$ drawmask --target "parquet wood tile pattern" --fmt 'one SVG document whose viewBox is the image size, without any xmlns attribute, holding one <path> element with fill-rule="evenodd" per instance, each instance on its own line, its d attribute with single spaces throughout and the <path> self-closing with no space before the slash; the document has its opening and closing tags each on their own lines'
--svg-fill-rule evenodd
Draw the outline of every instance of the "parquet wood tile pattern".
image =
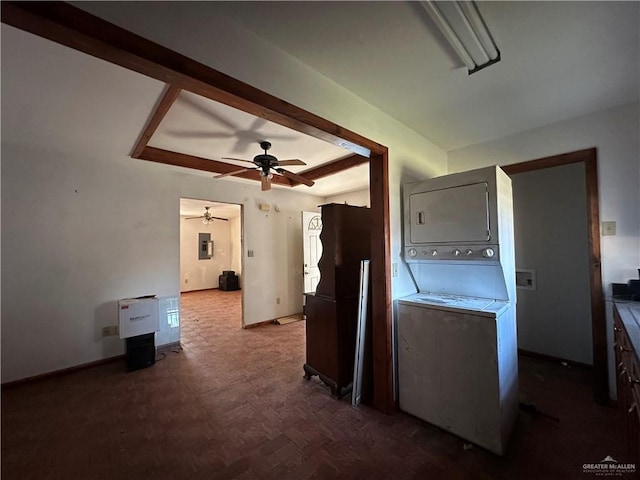
<svg viewBox="0 0 640 480">
<path fill-rule="evenodd" d="M 593 403 L 588 372 L 525 358 L 521 359 L 521 400 L 535 405 L 540 412 L 559 418 L 557 422 L 543 416 L 521 412 L 507 454 L 501 458 L 476 447 L 466 448 L 462 440 L 401 412 L 386 417 L 367 407 L 352 408 L 348 398 L 338 401 L 331 398 L 327 388 L 316 379 L 303 380 L 305 325 L 303 321 L 280 326 L 268 325 L 246 330 L 241 329 L 240 292 L 208 291 L 182 294 L 182 351 L 169 353 L 150 368 L 126 373 L 123 361 L 5 389 L 2 393 L 2 480 L 237 479 L 557 479 L 584 478 L 581 464 L 598 462 L 607 455 L 625 461 L 617 436 L 617 411 Z"/>
</svg>

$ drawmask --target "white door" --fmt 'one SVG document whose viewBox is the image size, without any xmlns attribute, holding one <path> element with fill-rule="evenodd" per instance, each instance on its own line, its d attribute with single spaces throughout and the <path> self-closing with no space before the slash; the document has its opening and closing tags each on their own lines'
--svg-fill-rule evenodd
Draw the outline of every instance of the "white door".
<svg viewBox="0 0 640 480">
<path fill-rule="evenodd" d="M 322 246 L 320 236 L 322 225 L 321 214 L 316 212 L 302 212 L 303 232 L 304 270 L 304 293 L 316 292 L 315 291 L 320 279 L 320 272 L 317 264 L 322 254 Z"/>
</svg>

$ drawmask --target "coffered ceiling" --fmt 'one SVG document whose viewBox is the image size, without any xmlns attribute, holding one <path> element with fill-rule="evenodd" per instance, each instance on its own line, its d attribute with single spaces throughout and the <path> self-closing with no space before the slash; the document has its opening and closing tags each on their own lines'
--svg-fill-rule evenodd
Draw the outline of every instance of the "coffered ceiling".
<svg viewBox="0 0 640 480">
<path fill-rule="evenodd" d="M 447 151 L 622 104 L 638 101 L 640 80 L 640 2 L 477 2 L 502 54 L 501 62 L 470 76 L 417 2 L 79 2 L 78 7 L 127 27 L 127 23 L 161 21 L 170 13 L 182 20 L 168 26 L 173 35 L 199 39 L 205 43 L 219 42 L 214 29 L 197 30 L 183 20 L 198 18 L 205 27 L 208 19 L 222 16 L 296 58 L 398 120 Z M 2 140 L 82 153 L 99 150 L 128 155 L 166 85 L 162 83 L 4 25 L 2 29 Z M 250 159 L 259 152 L 258 140 L 269 140 L 274 145 L 271 153 L 281 159 L 299 158 L 308 166 L 290 168 L 295 172 L 351 155 L 349 151 L 186 92 L 181 93 L 150 140 L 148 145 L 219 161 L 223 156 Z M 301 184 L 293 188 L 322 196 L 363 188 L 369 183 L 366 164 L 318 180 L 311 189 Z M 253 182 L 245 179 L 227 178 L 214 181 Z"/>
<path fill-rule="evenodd" d="M 268 153 L 275 156 L 280 160 L 293 159 L 302 160 L 307 165 L 301 166 L 286 166 L 287 170 L 300 174 L 315 167 L 352 156 L 352 152 L 280 125 L 186 91 L 181 91 L 153 134 L 148 144 L 152 147 L 218 161 L 236 166 L 240 168 L 252 167 L 245 162 L 228 159 L 228 157 L 251 161 L 255 155 L 264 153 L 261 149 L 259 143 L 265 140 L 273 144 Z M 310 192 L 319 196 L 327 196 L 342 191 L 355 190 L 368 187 L 368 166 L 364 164 L 340 172 L 330 176 L 318 179 Z M 225 181 L 254 182 L 239 178 L 227 177 L 213 181 Z M 297 184 L 296 189 L 306 191 L 309 187 Z M 273 183 L 274 188 L 279 186 Z"/>
</svg>

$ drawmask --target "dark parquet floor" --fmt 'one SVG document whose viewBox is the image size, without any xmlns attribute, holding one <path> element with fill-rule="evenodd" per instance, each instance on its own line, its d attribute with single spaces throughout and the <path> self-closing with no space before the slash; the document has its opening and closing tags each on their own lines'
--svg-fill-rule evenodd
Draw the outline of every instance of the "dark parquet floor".
<svg viewBox="0 0 640 480">
<path fill-rule="evenodd" d="M 588 371 L 521 358 L 521 398 L 545 415 L 521 412 L 508 450 L 503 458 L 467 445 L 462 440 L 401 412 L 386 416 L 366 407 L 353 408 L 347 398 L 336 402 L 317 379 L 303 380 L 305 322 L 241 330 L 240 293 L 215 290 L 182 295 L 182 351 L 169 353 L 150 368 L 126 373 L 123 360 L 65 375 L 2 389 L 2 480 L 237 479 L 553 479 L 592 478 L 581 471 L 583 463 L 596 463 L 608 455 L 622 461 L 617 411 L 593 403 Z"/>
</svg>

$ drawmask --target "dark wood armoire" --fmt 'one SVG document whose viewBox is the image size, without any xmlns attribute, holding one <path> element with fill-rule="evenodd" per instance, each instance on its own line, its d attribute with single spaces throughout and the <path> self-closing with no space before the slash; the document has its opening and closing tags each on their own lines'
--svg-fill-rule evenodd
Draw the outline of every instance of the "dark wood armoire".
<svg viewBox="0 0 640 480">
<path fill-rule="evenodd" d="M 323 228 L 320 236 L 323 250 L 318 264 L 321 278 L 314 293 L 305 294 L 306 331 L 306 363 L 304 364 L 305 378 L 310 379 L 312 375 L 317 375 L 330 389 L 333 396 L 339 398 L 351 391 L 353 377 L 357 322 L 361 260 L 370 259 L 371 212 L 369 208 L 332 203 L 321 206 Z"/>
</svg>

